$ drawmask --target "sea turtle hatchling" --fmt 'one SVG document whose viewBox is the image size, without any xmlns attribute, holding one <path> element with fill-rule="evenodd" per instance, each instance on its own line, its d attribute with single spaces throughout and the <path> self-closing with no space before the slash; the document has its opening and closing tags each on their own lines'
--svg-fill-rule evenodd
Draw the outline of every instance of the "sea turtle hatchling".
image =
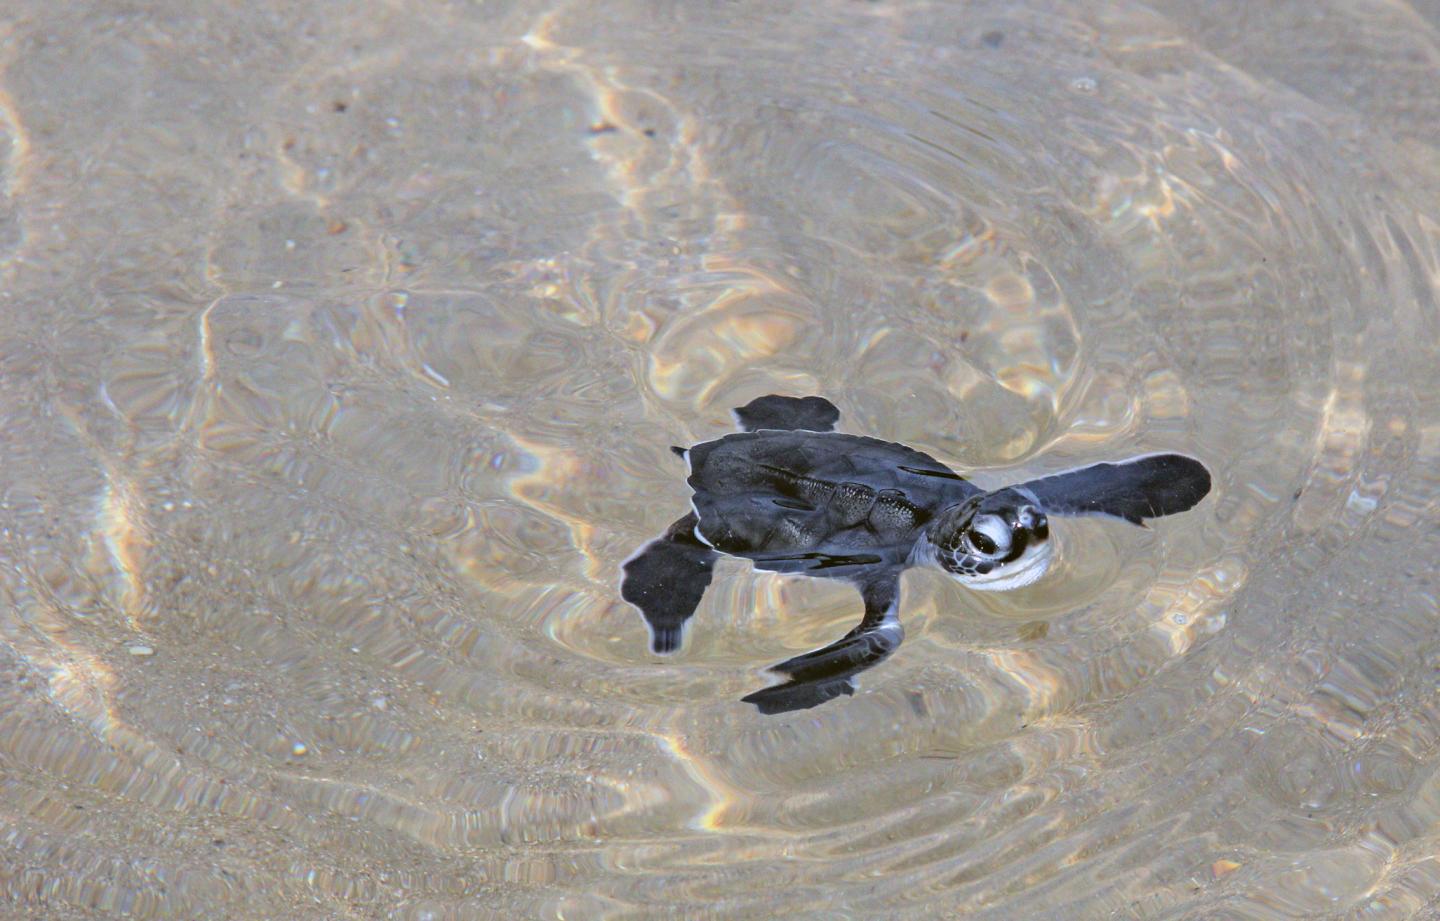
<svg viewBox="0 0 1440 921">
<path fill-rule="evenodd" d="M 862 622 L 839 641 L 771 667 L 789 679 L 744 697 L 766 714 L 812 707 L 855 690 L 854 676 L 890 656 L 904 637 L 898 614 L 900 573 L 910 566 L 933 565 L 972 590 L 1007 590 L 1030 584 L 1044 573 L 1050 562 L 1049 516 L 1105 515 L 1143 526 L 1143 520 L 1188 511 L 1210 491 L 1211 475 L 1199 461 L 1176 453 L 1151 454 L 1093 465 L 985 492 L 926 454 L 900 444 L 833 431 L 840 411 L 823 397 L 762 396 L 733 413 L 741 431 L 676 452 L 687 461 L 693 509 L 623 563 L 622 597 L 640 610 L 650 631 L 652 651 L 669 654 L 679 648 L 683 629 L 710 582 L 720 553 L 750 559 L 758 570 L 848 581 L 860 591 L 865 606 Z"/>
</svg>

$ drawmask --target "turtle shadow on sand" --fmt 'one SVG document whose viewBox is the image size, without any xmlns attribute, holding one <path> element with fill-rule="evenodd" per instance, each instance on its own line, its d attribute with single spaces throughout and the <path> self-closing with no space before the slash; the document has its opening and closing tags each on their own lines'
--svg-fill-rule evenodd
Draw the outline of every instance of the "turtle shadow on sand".
<svg viewBox="0 0 1440 921">
<path fill-rule="evenodd" d="M 693 509 L 624 562 L 621 595 L 644 615 L 654 653 L 674 653 L 710 581 L 720 553 L 750 559 L 758 570 L 847 581 L 859 590 L 865 606 L 862 621 L 838 641 L 771 667 L 788 680 L 742 698 L 767 714 L 810 708 L 855 690 L 855 676 L 889 657 L 904 637 L 898 614 L 900 573 L 912 566 L 934 566 L 973 590 L 1006 590 L 1030 584 L 1043 574 L 1050 563 L 1049 516 L 1100 515 L 1143 526 L 1143 520 L 1187 511 L 1211 489 L 1210 473 L 1198 460 L 1176 453 L 1151 454 L 1084 467 L 985 492 L 928 455 L 899 444 L 833 431 L 840 411 L 823 397 L 763 396 L 733 412 L 741 431 L 676 452 L 687 462 Z"/>
</svg>

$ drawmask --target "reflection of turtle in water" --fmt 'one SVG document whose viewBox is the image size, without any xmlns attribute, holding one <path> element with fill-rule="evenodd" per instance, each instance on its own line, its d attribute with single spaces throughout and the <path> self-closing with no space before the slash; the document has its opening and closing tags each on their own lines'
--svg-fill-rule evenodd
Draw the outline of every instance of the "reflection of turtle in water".
<svg viewBox="0 0 1440 921">
<path fill-rule="evenodd" d="M 808 708 L 854 690 L 853 676 L 885 659 L 904 637 L 898 614 L 900 572 L 913 565 L 934 565 L 971 589 L 1004 590 L 1030 584 L 1042 575 L 1051 561 L 1048 515 L 1102 515 L 1134 523 L 1191 509 L 1210 491 L 1210 474 L 1200 462 L 1179 454 L 1153 454 L 1089 466 L 985 493 L 928 455 L 902 445 L 832 431 L 840 412 L 823 397 L 762 396 L 734 412 L 741 431 L 676 452 L 687 460 L 693 510 L 625 562 L 621 596 L 641 611 L 651 631 L 651 649 L 660 654 L 674 651 L 710 580 L 719 553 L 750 559 L 759 570 L 849 581 L 859 589 L 866 609 L 859 625 L 838 642 L 772 666 L 790 680 L 744 697 L 766 714 Z"/>
</svg>

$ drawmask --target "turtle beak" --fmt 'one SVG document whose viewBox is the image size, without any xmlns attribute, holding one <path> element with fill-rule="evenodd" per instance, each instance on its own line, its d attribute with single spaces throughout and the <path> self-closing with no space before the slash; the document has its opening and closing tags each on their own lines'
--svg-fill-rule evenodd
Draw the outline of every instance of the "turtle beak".
<svg viewBox="0 0 1440 921">
<path fill-rule="evenodd" d="M 1016 530 L 1025 534 L 1029 542 L 1038 542 L 1048 539 L 1049 533 L 1047 515 L 1037 507 L 1029 505 L 1021 507 L 1017 512 L 1016 519 L 1011 525 Z"/>
</svg>

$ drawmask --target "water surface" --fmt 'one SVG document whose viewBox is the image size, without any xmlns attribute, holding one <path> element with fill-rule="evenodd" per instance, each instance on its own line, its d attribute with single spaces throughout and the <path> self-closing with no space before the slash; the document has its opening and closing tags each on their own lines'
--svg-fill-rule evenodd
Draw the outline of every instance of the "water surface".
<svg viewBox="0 0 1440 921">
<path fill-rule="evenodd" d="M 1408 918 L 1440 906 L 1440 307 L 1440 10 L 1432 3 L 947 3 L 693 4 L 390 3 L 54 5 L 19 0 L 0 21 L 0 905 L 16 918 Z M 678 656 L 650 656 L 641 618 L 617 597 L 619 562 L 686 508 L 683 466 L 668 449 L 727 432 L 730 408 L 767 392 L 822 393 L 842 408 L 842 430 L 905 441 L 990 484 L 1145 451 L 1180 450 L 1205 459 L 1217 485 L 1199 509 L 1143 530 L 1091 519 L 1057 523 L 1061 560 L 1036 586 L 989 597 L 915 570 L 903 582 L 907 643 L 848 699 L 768 718 L 737 700 L 766 681 L 764 666 L 838 638 L 859 616 L 853 591 L 722 565 Z"/>
</svg>

